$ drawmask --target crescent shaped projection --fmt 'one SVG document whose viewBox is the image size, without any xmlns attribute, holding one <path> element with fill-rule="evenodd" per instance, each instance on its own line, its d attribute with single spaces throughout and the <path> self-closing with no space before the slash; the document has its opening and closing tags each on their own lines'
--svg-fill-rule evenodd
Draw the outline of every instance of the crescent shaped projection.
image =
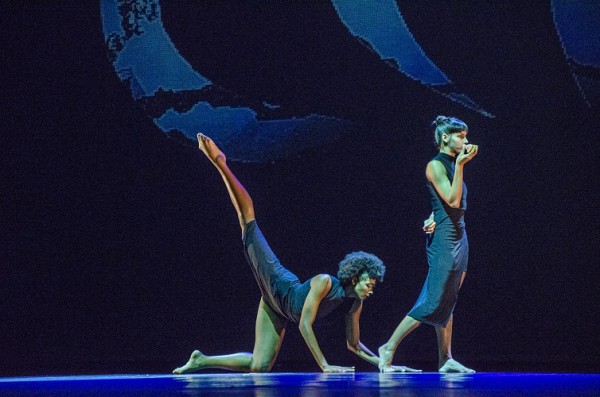
<svg viewBox="0 0 600 397">
<path fill-rule="evenodd" d="M 145 110 L 160 130 L 189 144 L 194 144 L 197 132 L 203 132 L 212 137 L 227 152 L 230 159 L 244 161 L 265 161 L 290 155 L 308 147 L 314 146 L 334 139 L 351 127 L 351 122 L 337 118 L 312 113 L 298 118 L 288 114 L 276 104 L 253 101 L 212 83 L 209 79 L 199 73 L 180 55 L 163 27 L 158 0 L 102 0 L 100 4 L 103 28 L 109 58 L 121 80 L 129 82 L 133 99 Z"/>
<path fill-rule="evenodd" d="M 458 103 L 487 117 L 493 117 L 493 115 L 475 102 L 467 95 L 458 91 L 449 78 L 430 60 L 414 38 L 404 20 L 395 0 L 380 0 L 376 1 L 356 0 L 331 0 L 341 20 L 347 27 L 350 32 L 380 56 L 381 59 L 400 72 L 444 96 Z"/>
<path fill-rule="evenodd" d="M 552 9 L 555 26 L 568 62 L 570 66 L 576 83 L 584 99 L 590 108 L 600 108 L 600 1 L 580 1 L 552 0 Z"/>
</svg>

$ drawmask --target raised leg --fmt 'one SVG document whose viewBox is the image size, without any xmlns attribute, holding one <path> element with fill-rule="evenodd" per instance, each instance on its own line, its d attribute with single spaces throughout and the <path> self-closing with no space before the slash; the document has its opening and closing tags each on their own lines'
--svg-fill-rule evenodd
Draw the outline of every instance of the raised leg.
<svg viewBox="0 0 600 397">
<path fill-rule="evenodd" d="M 403 339 L 411 332 L 418 327 L 421 323 L 410 316 L 406 316 L 397 327 L 387 343 L 379 347 L 378 351 L 380 360 L 378 366 L 381 372 L 385 372 L 389 371 L 395 351 Z"/>
<path fill-rule="evenodd" d="M 242 184 L 238 180 L 229 168 L 227 164 L 225 155 L 210 138 L 202 134 L 197 134 L 200 149 L 214 165 L 221 175 L 226 186 L 231 200 L 236 210 L 242 231 L 245 225 L 255 219 L 253 203 L 250 196 Z"/>
<path fill-rule="evenodd" d="M 253 353 L 249 353 L 245 352 L 218 356 L 208 356 L 204 355 L 197 350 L 193 352 L 190 358 L 186 364 L 172 371 L 176 375 L 208 368 L 219 368 L 241 372 L 268 372 L 272 367 L 275 361 L 285 334 L 286 321 L 277 316 L 261 299 L 257 315 L 255 326 L 255 341 Z"/>
</svg>

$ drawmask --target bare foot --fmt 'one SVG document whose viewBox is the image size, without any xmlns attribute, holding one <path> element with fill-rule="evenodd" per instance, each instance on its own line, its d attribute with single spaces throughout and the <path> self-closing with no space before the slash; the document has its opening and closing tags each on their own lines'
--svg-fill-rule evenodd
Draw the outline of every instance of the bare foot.
<svg viewBox="0 0 600 397">
<path fill-rule="evenodd" d="M 461 364 L 453 359 L 449 359 L 439 370 L 440 373 L 475 373 L 476 371 L 472 369 L 466 367 Z"/>
<path fill-rule="evenodd" d="M 195 350 L 191 355 L 187 363 L 181 367 L 177 368 L 172 371 L 173 374 L 182 374 L 190 372 L 195 371 L 202 368 L 202 363 L 206 357 L 199 350 Z"/>
<path fill-rule="evenodd" d="M 393 370 L 391 366 L 391 364 L 393 357 L 394 351 L 391 351 L 386 348 L 386 345 L 382 345 L 384 346 L 379 347 L 378 351 L 379 355 L 379 363 L 378 365 L 380 372 L 393 372 Z"/>
<path fill-rule="evenodd" d="M 198 141 L 200 150 L 207 156 L 212 163 L 216 165 L 217 159 L 220 157 L 222 157 L 224 161 L 226 158 L 224 154 L 210 138 L 201 133 L 197 134 Z"/>
</svg>

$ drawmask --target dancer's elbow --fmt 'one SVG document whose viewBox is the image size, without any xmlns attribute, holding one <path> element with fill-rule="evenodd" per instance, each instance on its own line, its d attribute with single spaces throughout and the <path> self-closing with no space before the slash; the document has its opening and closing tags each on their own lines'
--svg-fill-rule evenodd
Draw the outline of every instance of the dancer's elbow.
<svg viewBox="0 0 600 397">
<path fill-rule="evenodd" d="M 352 343 L 348 341 L 347 342 L 347 349 L 352 352 L 355 353 L 358 351 L 358 343 Z"/>
</svg>

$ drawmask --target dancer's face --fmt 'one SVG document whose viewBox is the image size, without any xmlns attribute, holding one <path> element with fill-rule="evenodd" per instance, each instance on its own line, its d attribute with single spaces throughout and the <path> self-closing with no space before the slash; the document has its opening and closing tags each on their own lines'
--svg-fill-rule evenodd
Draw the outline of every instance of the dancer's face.
<svg viewBox="0 0 600 397">
<path fill-rule="evenodd" d="M 354 292 L 359 299 L 363 300 L 370 296 L 374 293 L 374 288 L 376 284 L 376 280 L 369 277 L 368 273 L 364 273 L 358 278 L 353 281 L 353 288 Z"/>
<path fill-rule="evenodd" d="M 446 145 L 449 150 L 450 154 L 458 155 L 462 151 L 464 146 L 468 144 L 467 131 L 462 131 L 453 133 L 446 135 L 445 139 Z"/>
</svg>

